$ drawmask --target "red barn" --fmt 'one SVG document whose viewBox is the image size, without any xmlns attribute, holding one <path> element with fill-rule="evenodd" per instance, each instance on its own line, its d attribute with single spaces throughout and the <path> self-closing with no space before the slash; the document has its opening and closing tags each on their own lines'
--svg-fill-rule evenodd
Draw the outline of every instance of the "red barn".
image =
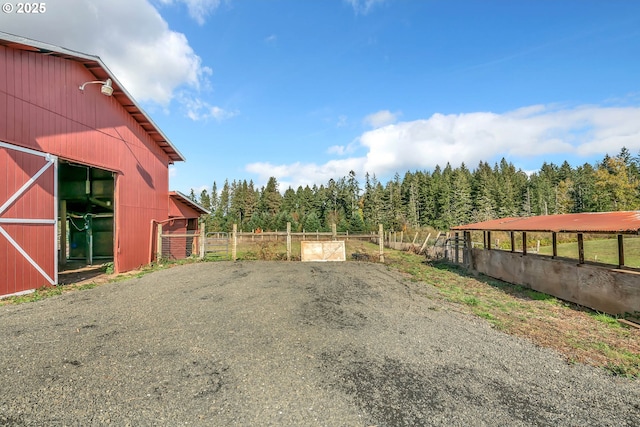
<svg viewBox="0 0 640 427">
<path fill-rule="evenodd" d="M 14 294 L 57 283 L 58 263 L 65 264 L 68 259 L 113 260 L 115 272 L 131 270 L 148 263 L 153 255 L 153 224 L 169 219 L 168 165 L 186 160 L 98 57 L 0 32 L 0 295 Z"/>
<path fill-rule="evenodd" d="M 182 259 L 190 256 L 198 252 L 198 247 L 203 237 L 204 225 L 199 220 L 202 215 L 211 213 L 206 209 L 180 192 L 173 191 L 169 193 L 169 219 L 162 225 L 161 232 L 161 257 L 169 259 Z"/>
</svg>

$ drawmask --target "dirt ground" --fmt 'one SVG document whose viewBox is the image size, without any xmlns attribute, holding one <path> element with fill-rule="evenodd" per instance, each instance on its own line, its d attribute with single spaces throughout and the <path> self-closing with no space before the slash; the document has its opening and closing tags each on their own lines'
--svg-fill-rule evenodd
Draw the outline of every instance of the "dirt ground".
<svg viewBox="0 0 640 427">
<path fill-rule="evenodd" d="M 275 425 L 292 426 L 459 426 L 482 425 L 537 426 L 640 426 L 640 386 L 637 381 L 609 376 L 600 369 L 565 362 L 561 355 L 492 329 L 485 321 L 465 315 L 435 297 L 428 285 L 409 281 L 383 265 L 370 263 L 251 262 L 204 263 L 185 265 L 28 304 L 0 306 L 0 425 L 24 426 L 91 425 L 179 426 Z"/>
</svg>

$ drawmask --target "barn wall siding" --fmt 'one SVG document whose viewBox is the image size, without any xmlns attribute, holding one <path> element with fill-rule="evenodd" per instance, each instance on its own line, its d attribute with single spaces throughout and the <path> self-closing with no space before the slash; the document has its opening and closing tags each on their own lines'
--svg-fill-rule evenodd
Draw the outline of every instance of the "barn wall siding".
<svg viewBox="0 0 640 427">
<path fill-rule="evenodd" d="M 133 269 L 148 262 L 150 247 L 150 224 L 152 220 L 161 221 L 168 217 L 168 156 L 121 105 L 115 98 L 101 95 L 99 85 L 88 85 L 83 92 L 78 89 L 83 82 L 95 80 L 94 76 L 78 62 L 0 46 L 0 140 L 13 144 L 56 155 L 64 159 L 117 172 L 115 209 L 116 227 L 115 269 L 119 272 Z"/>
<path fill-rule="evenodd" d="M 169 202 L 169 216 L 171 217 L 200 218 L 201 213 L 196 210 L 192 207 L 184 203 L 173 197 L 170 197 Z"/>
</svg>

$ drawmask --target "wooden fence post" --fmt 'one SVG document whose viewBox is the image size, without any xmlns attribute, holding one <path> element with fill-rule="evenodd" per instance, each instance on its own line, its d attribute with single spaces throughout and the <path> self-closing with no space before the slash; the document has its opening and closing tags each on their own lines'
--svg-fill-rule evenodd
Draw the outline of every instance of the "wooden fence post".
<svg viewBox="0 0 640 427">
<path fill-rule="evenodd" d="M 199 258 L 203 259 L 205 255 L 205 238 L 206 240 L 205 228 L 204 223 L 200 223 L 200 240 L 199 245 L 200 249 Z"/>
<path fill-rule="evenodd" d="M 286 239 L 287 251 L 287 261 L 290 261 L 291 257 L 291 223 L 289 222 L 287 222 L 287 235 Z"/>
<path fill-rule="evenodd" d="M 381 263 L 384 263 L 384 236 L 383 225 L 379 223 L 378 241 L 379 239 L 379 259 Z"/>
<path fill-rule="evenodd" d="M 337 240 L 337 228 L 335 223 L 333 223 L 332 226 L 332 240 L 335 241 Z"/>
<path fill-rule="evenodd" d="M 423 253 L 430 237 L 431 233 L 430 232 L 422 245 L 420 250 L 419 253 Z"/>
<path fill-rule="evenodd" d="M 157 234 L 156 261 L 159 263 L 162 257 L 162 224 L 158 224 L 157 227 Z"/>
<path fill-rule="evenodd" d="M 236 262 L 237 256 L 237 224 L 233 224 L 232 239 L 232 260 Z"/>
</svg>

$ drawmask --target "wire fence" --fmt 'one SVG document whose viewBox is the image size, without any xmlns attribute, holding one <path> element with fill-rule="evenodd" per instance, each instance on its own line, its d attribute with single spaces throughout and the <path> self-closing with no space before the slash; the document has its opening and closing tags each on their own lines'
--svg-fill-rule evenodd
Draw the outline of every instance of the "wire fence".
<svg viewBox="0 0 640 427">
<path fill-rule="evenodd" d="M 160 251 L 159 255 L 161 259 L 178 260 L 188 258 L 194 255 L 199 255 L 200 241 L 199 243 L 200 236 L 197 230 L 192 231 L 190 230 L 186 232 L 178 234 L 179 233 L 159 234 L 160 242 Z"/>
</svg>

